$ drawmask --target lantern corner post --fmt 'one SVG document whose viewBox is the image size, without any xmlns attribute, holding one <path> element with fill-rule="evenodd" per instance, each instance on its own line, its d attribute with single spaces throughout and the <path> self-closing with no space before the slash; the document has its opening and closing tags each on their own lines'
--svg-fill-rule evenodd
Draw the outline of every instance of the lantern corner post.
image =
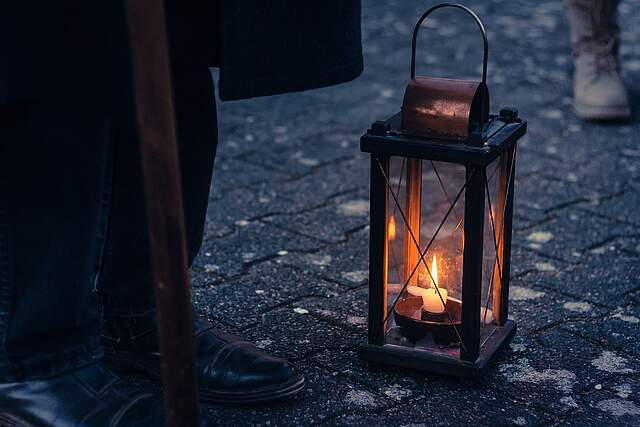
<svg viewBox="0 0 640 427">
<path fill-rule="evenodd" d="M 463 274 L 462 285 L 462 314 L 461 335 L 462 343 L 460 351 L 461 359 L 474 363 L 478 358 L 480 347 L 480 317 L 482 274 L 485 192 L 484 181 L 485 166 L 466 166 L 466 178 L 464 224 Z"/>
<path fill-rule="evenodd" d="M 508 301 L 510 278 L 510 266 L 512 234 L 513 207 L 514 197 L 515 176 L 516 144 L 514 144 L 500 157 L 500 172 L 499 195 L 500 198 L 498 206 L 502 214 L 497 228 L 499 243 L 498 248 L 499 252 L 498 256 L 500 261 L 500 271 L 495 271 L 500 279 L 494 284 L 493 297 L 493 306 L 494 318 L 498 326 L 504 326 L 508 318 Z"/>
<path fill-rule="evenodd" d="M 403 264 L 403 281 L 409 281 L 410 285 L 417 285 L 417 275 L 412 275 L 413 268 L 420 263 L 420 247 L 422 204 L 422 160 L 415 158 L 407 158 L 406 181 L 406 206 L 407 224 L 403 227 L 404 233 L 403 241 L 404 245 L 403 258 L 405 261 Z"/>
<path fill-rule="evenodd" d="M 382 346 L 384 342 L 386 310 L 387 306 L 387 296 L 388 248 L 387 244 L 388 214 L 388 197 L 386 181 L 389 171 L 389 156 L 371 153 L 370 180 L 370 236 L 369 281 L 369 308 L 368 331 L 368 345 Z"/>
</svg>

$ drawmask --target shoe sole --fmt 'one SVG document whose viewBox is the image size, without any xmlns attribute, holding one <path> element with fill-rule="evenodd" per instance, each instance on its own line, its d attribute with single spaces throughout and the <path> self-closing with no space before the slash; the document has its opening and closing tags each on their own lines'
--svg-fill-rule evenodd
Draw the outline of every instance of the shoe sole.
<svg viewBox="0 0 640 427">
<path fill-rule="evenodd" d="M 577 116 L 585 120 L 596 121 L 620 121 L 629 120 L 631 117 L 631 112 L 630 108 L 624 106 L 616 107 L 596 107 L 583 104 L 578 102 L 574 102 L 574 110 Z"/>
<path fill-rule="evenodd" d="M 230 405 L 257 405 L 291 397 L 299 393 L 304 387 L 304 377 L 296 372 L 287 382 L 238 392 L 232 392 L 207 388 L 200 388 L 199 393 L 200 401 L 204 403 L 210 403 Z M 151 364 L 141 358 L 137 358 L 129 353 L 124 353 L 105 351 L 103 360 L 115 371 L 120 372 L 132 369 L 146 374 L 155 380 L 160 381 L 161 377 L 160 371 L 155 364 Z"/>
</svg>

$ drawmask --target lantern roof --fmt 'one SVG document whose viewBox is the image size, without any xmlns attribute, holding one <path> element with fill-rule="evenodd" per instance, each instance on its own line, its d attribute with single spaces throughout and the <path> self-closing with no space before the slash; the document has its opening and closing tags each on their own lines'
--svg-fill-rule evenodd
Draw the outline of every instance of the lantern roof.
<svg viewBox="0 0 640 427">
<path fill-rule="evenodd" d="M 470 133 L 466 141 L 458 141 L 433 137 L 424 137 L 404 134 L 401 130 L 401 113 L 396 114 L 386 120 L 374 122 L 371 127 L 361 138 L 361 151 L 376 154 L 416 158 L 469 165 L 486 166 L 494 160 L 503 152 L 511 147 L 522 136 L 526 133 L 527 124 L 525 120 L 519 119 L 516 108 L 508 107 L 502 109 L 499 115 L 490 115 L 488 123 L 484 124 L 481 128 Z"/>
</svg>

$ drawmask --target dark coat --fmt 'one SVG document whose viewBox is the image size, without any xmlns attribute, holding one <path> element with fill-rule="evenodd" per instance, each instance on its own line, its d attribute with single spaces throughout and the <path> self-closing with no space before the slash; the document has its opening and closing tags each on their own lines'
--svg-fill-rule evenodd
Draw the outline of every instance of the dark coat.
<svg viewBox="0 0 640 427">
<path fill-rule="evenodd" d="M 330 85 L 350 80 L 358 76 L 363 68 L 360 25 L 360 0 L 224 0 L 221 14 L 223 31 L 221 48 L 220 95 L 221 99 L 235 99 L 301 90 Z"/>
<path fill-rule="evenodd" d="M 225 99 L 239 99 L 321 87 L 351 80 L 360 74 L 363 68 L 360 33 L 360 0 L 221 0 L 218 8 L 215 1 L 197 2 L 166 0 L 169 40 L 174 70 L 203 66 L 220 66 L 220 98 Z M 130 94 L 130 67 L 123 4 L 117 1 L 60 0 L 56 1 L 9 1 L 0 15 L 0 104 L 37 102 L 61 107 L 81 105 L 85 107 L 106 105 L 117 108 Z"/>
</svg>

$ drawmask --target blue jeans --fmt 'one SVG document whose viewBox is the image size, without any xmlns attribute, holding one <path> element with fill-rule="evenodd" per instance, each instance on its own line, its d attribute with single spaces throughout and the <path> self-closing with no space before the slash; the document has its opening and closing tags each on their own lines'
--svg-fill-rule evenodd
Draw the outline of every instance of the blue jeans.
<svg viewBox="0 0 640 427">
<path fill-rule="evenodd" d="M 142 314 L 153 310 L 153 291 L 149 275 L 147 230 L 134 122 L 130 107 L 124 106 L 122 115 L 69 107 L 63 109 L 43 104 L 0 107 L 0 382 L 27 380 L 59 374 L 89 363 L 102 356 L 98 343 L 101 319 L 104 314 Z M 196 254 L 201 242 L 217 140 L 217 125 L 212 80 L 208 67 L 183 66 L 176 60 L 173 71 L 178 140 L 183 184 L 185 218 L 190 262 Z"/>
</svg>

